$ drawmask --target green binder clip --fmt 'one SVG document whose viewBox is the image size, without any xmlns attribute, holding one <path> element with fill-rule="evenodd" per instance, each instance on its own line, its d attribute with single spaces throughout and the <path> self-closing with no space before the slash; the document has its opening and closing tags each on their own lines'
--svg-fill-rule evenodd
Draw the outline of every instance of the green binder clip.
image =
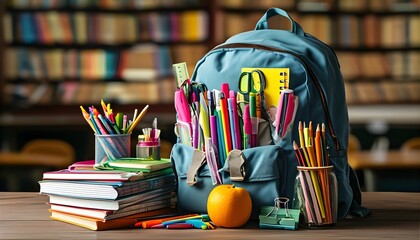
<svg viewBox="0 0 420 240">
<path fill-rule="evenodd" d="M 259 217 L 260 222 L 259 223 L 260 228 L 272 228 L 279 229 L 294 230 L 298 229 L 299 221 L 300 209 L 289 209 L 288 206 L 289 199 L 284 197 L 279 197 L 274 200 L 274 207 L 266 206 L 262 207 Z M 280 208 L 283 203 L 284 208 Z"/>
</svg>

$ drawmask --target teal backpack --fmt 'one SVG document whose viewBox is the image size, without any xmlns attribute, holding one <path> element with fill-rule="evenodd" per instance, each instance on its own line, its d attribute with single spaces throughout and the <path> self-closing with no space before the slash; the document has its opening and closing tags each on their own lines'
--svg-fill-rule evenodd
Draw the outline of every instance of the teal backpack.
<svg viewBox="0 0 420 240">
<path fill-rule="evenodd" d="M 326 140 L 332 165 L 338 182 L 338 218 L 343 218 L 350 214 L 361 217 L 368 214 L 369 210 L 361 207 L 361 194 L 358 180 L 354 172 L 349 165 L 347 159 L 347 150 L 349 130 L 349 125 L 344 85 L 338 60 L 334 52 L 330 47 L 314 37 L 304 32 L 300 25 L 295 22 L 285 11 L 277 8 L 270 8 L 258 22 L 255 30 L 241 33 L 230 38 L 224 43 L 217 46 L 206 54 L 197 64 L 191 77 L 191 81 L 204 83 L 208 89 L 220 89 L 222 82 L 228 82 L 231 90 L 238 91 L 238 78 L 241 74 L 241 68 L 280 68 L 286 66 L 290 69 L 290 76 L 289 89 L 293 89 L 294 95 L 298 97 L 298 105 L 295 117 L 289 134 L 284 138 L 272 142 L 274 149 L 281 149 L 275 153 L 281 155 L 277 161 L 287 161 L 281 164 L 277 180 L 281 182 L 279 191 L 272 195 L 281 194 L 291 199 L 293 198 L 295 178 L 297 174 L 297 162 L 292 142 L 299 139 L 298 126 L 299 121 L 305 122 L 326 123 Z M 178 203 L 188 209 L 195 204 L 190 200 L 187 205 L 182 202 L 183 198 L 201 198 L 200 202 L 206 202 L 206 194 L 200 194 L 200 189 L 194 192 L 188 187 L 180 186 L 183 177 L 190 166 L 185 161 L 181 163 L 180 158 L 189 151 L 175 146 L 171 155 L 175 171 L 178 175 Z M 268 19 L 279 14 L 291 21 L 291 30 L 285 30 L 269 29 Z M 258 148 L 252 155 L 258 156 L 263 155 L 267 148 Z M 271 205 L 273 200 L 270 196 L 267 201 L 261 200 L 260 205 Z M 206 186 L 208 193 L 213 187 L 209 182 Z M 272 166 L 264 165 L 256 167 L 265 168 L 272 168 Z M 270 132 L 274 131 L 273 124 L 267 124 L 271 127 Z M 194 210 L 199 210 L 206 207 L 202 205 Z M 201 172 L 201 177 L 206 175 L 205 170 Z M 254 165 L 258 163 L 254 161 Z"/>
</svg>

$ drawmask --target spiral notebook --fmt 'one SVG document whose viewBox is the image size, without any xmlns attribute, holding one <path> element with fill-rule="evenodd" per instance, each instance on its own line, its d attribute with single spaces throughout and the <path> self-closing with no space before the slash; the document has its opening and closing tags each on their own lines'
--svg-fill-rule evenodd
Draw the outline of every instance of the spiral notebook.
<svg viewBox="0 0 420 240">
<path fill-rule="evenodd" d="M 265 80 L 266 86 L 264 90 L 264 95 L 266 103 L 267 109 L 274 107 L 275 108 L 277 107 L 280 96 L 281 90 L 290 88 L 289 87 L 290 68 L 242 68 L 241 71 L 244 72 L 251 72 L 258 69 L 264 73 Z"/>
</svg>

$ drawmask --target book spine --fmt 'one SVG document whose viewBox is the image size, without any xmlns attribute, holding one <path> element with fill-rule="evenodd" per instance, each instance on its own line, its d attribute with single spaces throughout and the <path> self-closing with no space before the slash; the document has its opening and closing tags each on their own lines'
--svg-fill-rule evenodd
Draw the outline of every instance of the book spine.
<svg viewBox="0 0 420 240">
<path fill-rule="evenodd" d="M 174 175 L 165 175 L 165 176 L 143 180 L 132 182 L 130 182 L 119 187 L 114 188 L 116 189 L 118 198 L 134 194 L 137 194 L 146 191 L 160 188 L 166 185 L 176 184 L 175 183 L 175 179 Z"/>
</svg>

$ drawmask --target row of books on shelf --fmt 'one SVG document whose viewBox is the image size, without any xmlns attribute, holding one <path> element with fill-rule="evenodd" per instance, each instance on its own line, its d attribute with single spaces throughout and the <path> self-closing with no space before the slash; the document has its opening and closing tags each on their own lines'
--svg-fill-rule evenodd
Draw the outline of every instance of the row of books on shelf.
<svg viewBox="0 0 420 240">
<path fill-rule="evenodd" d="M 362 17 L 348 14 L 346 15 L 341 15 L 338 19 L 332 16 L 313 14 L 291 14 L 294 20 L 298 22 L 306 32 L 316 37 L 329 45 L 340 47 L 383 47 L 387 48 L 398 47 L 420 47 L 420 32 L 417 30 L 420 25 L 420 15 L 377 16 L 369 14 Z M 252 30 L 255 28 L 255 24 L 261 16 L 261 12 L 250 13 L 245 16 L 241 13 L 225 13 L 225 28 L 224 30 L 225 36 L 229 37 L 241 32 Z M 287 22 L 283 29 L 289 29 L 291 24 Z"/>
<path fill-rule="evenodd" d="M 130 163 L 130 170 L 121 170 L 125 167 L 124 162 L 120 162 L 118 166 L 120 170 L 112 169 L 103 170 L 95 168 L 95 160 L 82 161 L 74 164 L 84 169 L 74 168 L 72 164 L 68 169 L 43 173 L 43 179 L 39 182 L 40 188 L 40 194 L 47 195 L 52 219 L 76 225 L 93 230 L 101 230 L 130 227 L 134 226 L 137 221 L 159 216 L 160 217 L 175 214 L 176 196 L 175 192 L 176 182 L 169 159 L 158 161 L 147 161 L 139 159 Z"/>
<path fill-rule="evenodd" d="M 168 12 L 148 12 L 136 14 L 93 13 L 79 12 L 70 13 L 53 11 L 32 13 L 28 12 L 11 14 L 4 15 L 5 37 L 6 42 L 32 44 L 84 44 L 88 43 L 99 44 L 115 44 L 134 43 L 140 41 L 175 42 L 180 41 L 203 41 L 208 38 L 209 21 L 207 11 L 201 10 L 188 10 L 190 11 Z"/>
<path fill-rule="evenodd" d="M 287 9 L 287 10 L 310 11 L 331 11 L 336 9 L 340 11 L 413 11 L 420 8 L 420 3 L 416 0 L 388 0 L 384 1 L 374 0 L 297 0 L 299 1 L 291 0 L 267 0 L 263 1 L 245 0 L 225 0 L 219 2 L 223 7 L 230 8 L 240 8 L 261 9 L 265 9 L 274 6 Z"/>
<path fill-rule="evenodd" d="M 391 78 L 412 80 L 415 79 L 420 79 L 420 70 L 419 66 L 420 58 L 420 51 L 393 51 L 388 53 L 376 52 L 337 52 L 337 56 L 339 60 L 342 74 L 346 80 L 356 80 L 362 78 L 374 78 L 379 79 L 387 77 Z"/>
<path fill-rule="evenodd" d="M 72 81 L 66 81 L 54 84 L 55 83 L 18 83 L 6 84 L 4 87 L 4 93 L 2 97 L 5 104 L 10 105 L 19 105 L 23 106 L 38 105 L 49 105 L 53 104 L 71 105 L 90 104 L 97 101 L 97 99 L 106 99 L 113 102 L 123 104 L 131 104 L 146 103 L 150 104 L 165 103 L 173 103 L 173 93 L 176 88 L 175 81 L 171 78 L 150 82 L 113 82 L 103 83 L 105 82 L 92 83 Z"/>
<path fill-rule="evenodd" d="M 348 82 L 345 84 L 346 92 L 346 100 L 348 104 L 366 104 L 389 103 L 420 103 L 420 81 L 404 82 L 397 82 L 389 80 L 390 81 L 374 82 Z"/>
<path fill-rule="evenodd" d="M 115 50 L 109 49 L 45 49 L 23 48 L 8 48 L 5 52 L 7 61 L 5 71 L 5 76 L 10 79 L 22 78 L 31 79 L 48 79 L 55 81 L 68 78 L 71 79 L 98 80 L 111 80 L 117 78 L 136 81 L 152 81 L 164 77 L 172 76 L 172 61 L 170 49 L 167 45 L 159 45 L 145 44 L 126 49 Z"/>
<path fill-rule="evenodd" d="M 173 7 L 196 6 L 202 6 L 203 1 L 197 0 L 117 0 L 119 1 L 111 0 L 45 0 L 10 0 L 8 6 L 8 7 L 20 9 L 23 8 L 27 9 L 28 8 L 40 9 L 45 8 L 93 8 L 110 9 L 133 8 L 137 8 L 141 9 L 146 8 Z"/>
</svg>

